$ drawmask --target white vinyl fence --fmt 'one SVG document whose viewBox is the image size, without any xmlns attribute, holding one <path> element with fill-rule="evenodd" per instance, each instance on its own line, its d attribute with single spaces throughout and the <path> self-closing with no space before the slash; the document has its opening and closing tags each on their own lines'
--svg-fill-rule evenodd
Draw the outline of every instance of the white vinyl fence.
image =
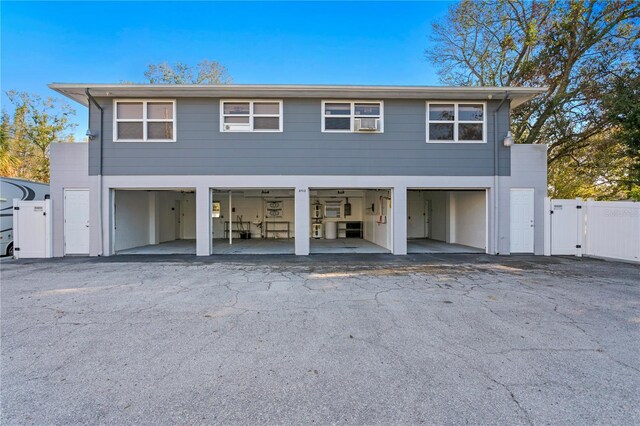
<svg viewBox="0 0 640 426">
<path fill-rule="evenodd" d="M 599 201 L 576 199 L 553 199 L 545 198 L 545 215 L 545 255 L 560 255 L 591 256 L 629 261 L 640 262 L 640 203 L 621 201 Z"/>
</svg>

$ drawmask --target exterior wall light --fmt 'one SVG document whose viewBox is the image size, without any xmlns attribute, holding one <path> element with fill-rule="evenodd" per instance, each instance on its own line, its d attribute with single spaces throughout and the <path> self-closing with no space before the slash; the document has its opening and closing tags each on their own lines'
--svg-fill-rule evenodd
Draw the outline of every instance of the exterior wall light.
<svg viewBox="0 0 640 426">
<path fill-rule="evenodd" d="M 503 141 L 504 146 L 509 147 L 513 145 L 514 141 L 513 135 L 512 135 L 511 131 L 508 131 L 506 136 Z"/>
</svg>

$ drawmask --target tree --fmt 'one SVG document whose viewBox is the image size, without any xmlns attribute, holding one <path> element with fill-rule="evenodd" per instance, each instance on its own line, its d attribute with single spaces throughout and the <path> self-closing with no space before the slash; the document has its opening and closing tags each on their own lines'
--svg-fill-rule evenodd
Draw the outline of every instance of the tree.
<svg viewBox="0 0 640 426">
<path fill-rule="evenodd" d="M 68 118 L 76 113 L 69 105 L 53 98 L 44 99 L 38 96 L 24 92 L 10 91 L 6 95 L 14 106 L 13 118 L 4 110 L 2 114 L 1 133 L 2 174 L 11 177 L 17 177 L 44 182 L 49 182 L 49 151 L 51 143 L 73 141 L 73 137 L 70 132 L 75 126 Z"/>
<path fill-rule="evenodd" d="M 171 65 L 166 62 L 158 64 L 149 64 L 147 70 L 144 74 L 150 84 L 230 84 L 232 80 L 225 66 L 216 61 L 202 60 L 196 67 L 179 62 Z"/>
<path fill-rule="evenodd" d="M 426 54 L 438 67 L 441 80 L 446 84 L 490 86 L 541 86 L 550 88 L 546 93 L 513 110 L 512 130 L 518 143 L 547 143 L 549 147 L 549 167 L 553 170 L 557 162 L 584 151 L 598 136 L 607 134 L 619 124 L 605 106 L 603 94 L 611 93 L 617 77 L 625 75 L 634 62 L 632 53 L 640 38 L 640 3 L 633 0 L 612 0 L 605 2 L 594 0 L 541 1 L 515 0 L 491 0 L 479 1 L 465 0 L 451 7 L 447 16 L 433 25 L 433 44 Z"/>
<path fill-rule="evenodd" d="M 6 111 L 3 111 L 0 121 L 0 176 L 13 176 L 15 173 L 16 167 L 18 163 L 16 159 L 11 154 L 11 150 L 10 127 L 11 127 L 10 118 Z"/>
<path fill-rule="evenodd" d="M 636 53 L 635 69 L 629 70 L 624 74 L 615 78 L 613 88 L 604 98 L 604 103 L 610 118 L 617 127 L 615 136 L 618 142 L 622 144 L 626 147 L 626 153 L 630 160 L 631 160 L 629 178 L 631 185 L 637 185 L 640 191 L 640 65 L 637 60 L 640 60 L 640 48 Z"/>
<path fill-rule="evenodd" d="M 612 199 L 632 198 L 630 192 L 634 188 L 629 178 L 629 172 L 634 160 L 626 154 L 626 146 L 615 137 L 615 130 L 591 138 L 591 143 L 556 161 L 549 171 L 548 177 L 549 189 L 549 196 L 553 198 L 591 198 L 603 200 Z"/>
</svg>

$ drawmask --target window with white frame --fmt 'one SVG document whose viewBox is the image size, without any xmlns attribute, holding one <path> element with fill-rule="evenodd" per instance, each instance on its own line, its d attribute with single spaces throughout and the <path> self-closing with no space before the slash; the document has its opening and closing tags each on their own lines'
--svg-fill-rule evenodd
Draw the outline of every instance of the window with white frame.
<svg viewBox="0 0 640 426">
<path fill-rule="evenodd" d="M 486 123 L 485 104 L 481 103 L 427 103 L 427 142 L 440 143 L 460 142 L 463 143 L 479 143 L 486 142 Z"/>
<path fill-rule="evenodd" d="M 221 132 L 282 132 L 282 101 L 266 100 L 223 100 L 221 103 Z"/>
<path fill-rule="evenodd" d="M 383 132 L 383 103 L 380 101 L 322 101 L 322 132 Z"/>
<path fill-rule="evenodd" d="M 176 105 L 175 100 L 116 100 L 114 103 L 114 141 L 119 142 L 176 142 L 175 125 Z"/>
</svg>

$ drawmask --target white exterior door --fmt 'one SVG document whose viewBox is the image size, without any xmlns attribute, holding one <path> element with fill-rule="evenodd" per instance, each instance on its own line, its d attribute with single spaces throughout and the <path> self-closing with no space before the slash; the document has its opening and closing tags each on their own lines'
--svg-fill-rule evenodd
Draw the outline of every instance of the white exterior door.
<svg viewBox="0 0 640 426">
<path fill-rule="evenodd" d="M 89 255 L 89 237 L 90 233 L 89 212 L 89 191 L 86 189 L 65 189 L 64 194 L 64 235 L 65 255 L 85 254 Z"/>
<path fill-rule="evenodd" d="M 564 200 L 551 200 L 551 255 L 576 255 L 578 242 L 578 219 L 577 210 L 578 202 L 574 199 L 568 199 Z"/>
<path fill-rule="evenodd" d="M 407 238 L 424 238 L 424 224 L 423 197 L 421 193 L 413 191 L 408 191 L 407 196 L 408 203 L 407 206 Z"/>
<path fill-rule="evenodd" d="M 431 202 L 432 201 L 429 200 L 425 201 L 424 218 L 425 219 L 424 224 L 424 237 L 426 238 L 430 238 L 431 236 Z"/>
<path fill-rule="evenodd" d="M 526 189 L 511 189 L 510 196 L 510 253 L 534 253 L 534 189 L 528 188 Z"/>
<path fill-rule="evenodd" d="M 181 201 L 179 200 L 175 200 L 174 204 L 175 220 L 175 240 L 181 239 L 182 231 L 181 222 L 182 218 L 181 205 Z"/>
</svg>

